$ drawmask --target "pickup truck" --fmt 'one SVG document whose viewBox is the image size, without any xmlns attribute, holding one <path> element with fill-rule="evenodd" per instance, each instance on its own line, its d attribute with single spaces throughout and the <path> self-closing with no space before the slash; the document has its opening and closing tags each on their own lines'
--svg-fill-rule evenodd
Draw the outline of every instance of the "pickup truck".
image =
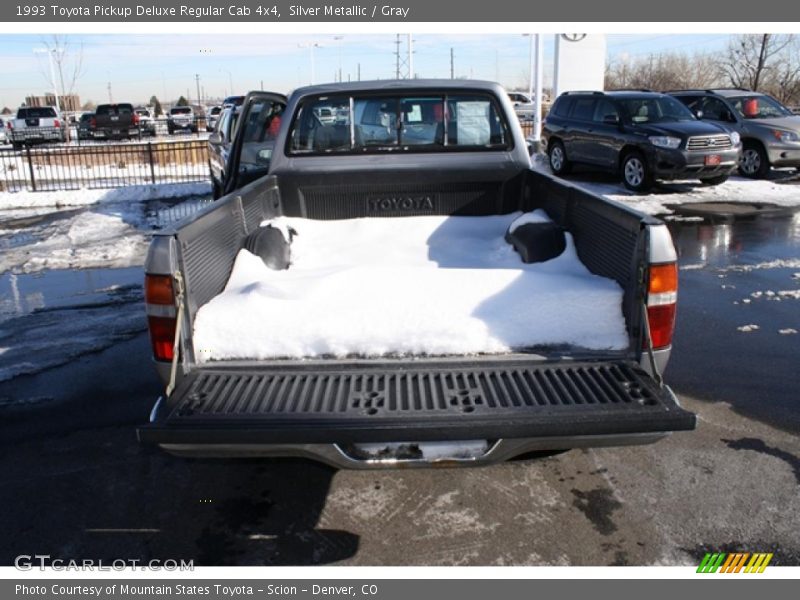
<svg viewBox="0 0 800 600">
<path fill-rule="evenodd" d="M 676 253 L 665 223 L 531 169 L 530 153 L 509 98 L 497 83 L 455 80 L 408 80 L 330 84 L 298 89 L 289 97 L 275 146 L 263 136 L 273 95 L 252 91 L 245 100 L 231 151 L 231 176 L 221 199 L 154 237 L 145 264 L 145 300 L 154 361 L 166 389 L 137 433 L 140 440 L 182 456 L 298 456 L 345 468 L 481 465 L 535 452 L 585 447 L 652 443 L 675 431 L 693 430 L 696 416 L 682 409 L 662 377 L 671 349 L 677 293 Z M 321 111 L 348 105 L 347 122 L 323 122 Z M 595 296 L 601 287 L 612 312 L 602 312 Z M 549 254 L 549 238 L 562 244 Z"/>
<path fill-rule="evenodd" d="M 97 106 L 95 112 L 95 118 L 94 137 L 108 139 L 128 139 L 141 137 L 140 122 L 140 117 L 134 110 L 133 104 L 128 103 L 117 103 L 113 104 L 102 104 Z"/>
</svg>

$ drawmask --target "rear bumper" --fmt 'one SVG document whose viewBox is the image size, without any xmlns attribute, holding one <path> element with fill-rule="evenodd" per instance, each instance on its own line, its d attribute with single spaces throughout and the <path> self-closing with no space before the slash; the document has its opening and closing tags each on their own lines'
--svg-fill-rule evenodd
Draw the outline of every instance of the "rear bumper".
<svg viewBox="0 0 800 600">
<path fill-rule="evenodd" d="M 632 363 L 533 363 L 524 361 L 453 365 L 434 362 L 418 364 L 402 363 L 392 368 L 358 366 L 346 369 L 332 365 L 310 369 L 301 365 L 267 370 L 204 369 L 187 375 L 168 401 L 158 402 L 151 416 L 151 422 L 137 430 L 140 441 L 157 444 L 172 452 L 202 455 L 306 455 L 310 449 L 328 448 L 318 458 L 331 463 L 330 446 L 344 449 L 357 444 L 412 443 L 483 440 L 494 449 L 482 462 L 491 462 L 520 452 L 589 445 L 610 445 L 651 442 L 672 431 L 691 430 L 695 425 L 695 416 L 681 409 L 669 387 L 658 387 L 644 371 Z"/>
</svg>

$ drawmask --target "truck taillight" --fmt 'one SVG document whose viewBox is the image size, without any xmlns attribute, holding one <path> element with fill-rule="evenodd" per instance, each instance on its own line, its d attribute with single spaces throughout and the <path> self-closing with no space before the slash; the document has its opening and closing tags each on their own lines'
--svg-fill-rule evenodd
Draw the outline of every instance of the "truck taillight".
<svg viewBox="0 0 800 600">
<path fill-rule="evenodd" d="M 650 265 L 649 272 L 647 307 L 648 320 L 653 349 L 657 349 L 667 347 L 671 344 L 674 330 L 678 284 L 678 274 L 677 263 L 671 263 Z"/>
<path fill-rule="evenodd" d="M 135 125 L 139 125 L 140 119 L 140 115 L 136 113 L 134 113 L 133 116 L 133 124 Z"/>
<path fill-rule="evenodd" d="M 160 361 L 172 361 L 174 353 L 174 346 L 177 316 L 172 280 L 172 276 L 145 274 L 145 299 L 148 325 L 154 358 Z"/>
<path fill-rule="evenodd" d="M 13 130 L 13 123 L 12 121 L 8 121 L 7 123 L 7 127 L 9 130 Z"/>
<path fill-rule="evenodd" d="M 95 117 L 91 117 L 90 122 L 90 128 L 94 129 L 95 127 L 96 129 L 96 119 Z"/>
</svg>

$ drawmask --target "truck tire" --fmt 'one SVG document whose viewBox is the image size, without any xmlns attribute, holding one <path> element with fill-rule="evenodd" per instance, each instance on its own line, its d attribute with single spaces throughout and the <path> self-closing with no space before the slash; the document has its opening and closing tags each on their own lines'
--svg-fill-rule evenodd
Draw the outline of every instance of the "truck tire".
<svg viewBox="0 0 800 600">
<path fill-rule="evenodd" d="M 704 178 L 700 179 L 702 186 L 714 186 L 719 185 L 725 182 L 729 179 L 729 173 L 724 175 L 719 175 L 714 177 Z"/>
<path fill-rule="evenodd" d="M 632 151 L 624 156 L 621 165 L 620 174 L 624 185 L 628 189 L 637 193 L 647 193 L 653 186 L 653 180 L 650 168 L 644 156 L 639 151 Z"/>
<path fill-rule="evenodd" d="M 757 142 L 745 142 L 740 161 L 739 171 L 745 177 L 756 179 L 761 179 L 766 177 L 769 171 L 770 167 L 769 161 L 763 146 Z"/>
<path fill-rule="evenodd" d="M 571 170 L 572 165 L 567 158 L 566 152 L 563 143 L 556 139 L 549 144 L 548 155 L 550 168 L 554 174 L 559 176 L 568 174 Z"/>
</svg>

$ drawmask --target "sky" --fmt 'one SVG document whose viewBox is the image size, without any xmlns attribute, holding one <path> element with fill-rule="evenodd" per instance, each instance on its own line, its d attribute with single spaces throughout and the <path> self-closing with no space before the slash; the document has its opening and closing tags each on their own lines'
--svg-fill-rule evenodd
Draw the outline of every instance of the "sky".
<svg viewBox="0 0 800 600">
<path fill-rule="evenodd" d="M 396 70 L 396 36 L 347 33 L 342 35 L 254 34 L 225 35 L 159 34 L 72 35 L 61 37 L 67 46 L 63 61 L 64 86 L 69 88 L 77 57 L 82 56 L 82 65 L 74 87 L 82 101 L 107 102 L 110 96 L 116 102 L 144 103 L 153 95 L 168 103 L 183 95 L 196 102 L 198 75 L 201 94 L 206 101 L 259 88 L 284 93 L 311 82 L 313 52 L 314 83 L 336 81 L 341 66 L 342 80 L 357 80 L 360 67 L 361 80 L 394 78 Z M 499 81 L 508 88 L 528 89 L 530 39 L 519 34 L 487 35 L 461 34 L 414 34 L 413 70 L 417 77 L 450 77 L 450 53 L 453 49 L 454 76 Z M 52 35 L 2 35 L 0 39 L 0 107 L 17 108 L 28 94 L 41 94 L 52 89 L 47 53 L 33 52 L 53 43 Z M 721 51 L 727 46 L 729 36 L 724 34 L 682 34 L 624 35 L 607 35 L 607 55 L 610 60 L 633 60 L 639 56 L 671 50 L 689 53 Z M 544 35 L 545 61 L 545 88 L 550 84 L 553 65 L 553 35 Z M 406 35 L 400 35 L 400 53 L 406 58 Z"/>
</svg>

